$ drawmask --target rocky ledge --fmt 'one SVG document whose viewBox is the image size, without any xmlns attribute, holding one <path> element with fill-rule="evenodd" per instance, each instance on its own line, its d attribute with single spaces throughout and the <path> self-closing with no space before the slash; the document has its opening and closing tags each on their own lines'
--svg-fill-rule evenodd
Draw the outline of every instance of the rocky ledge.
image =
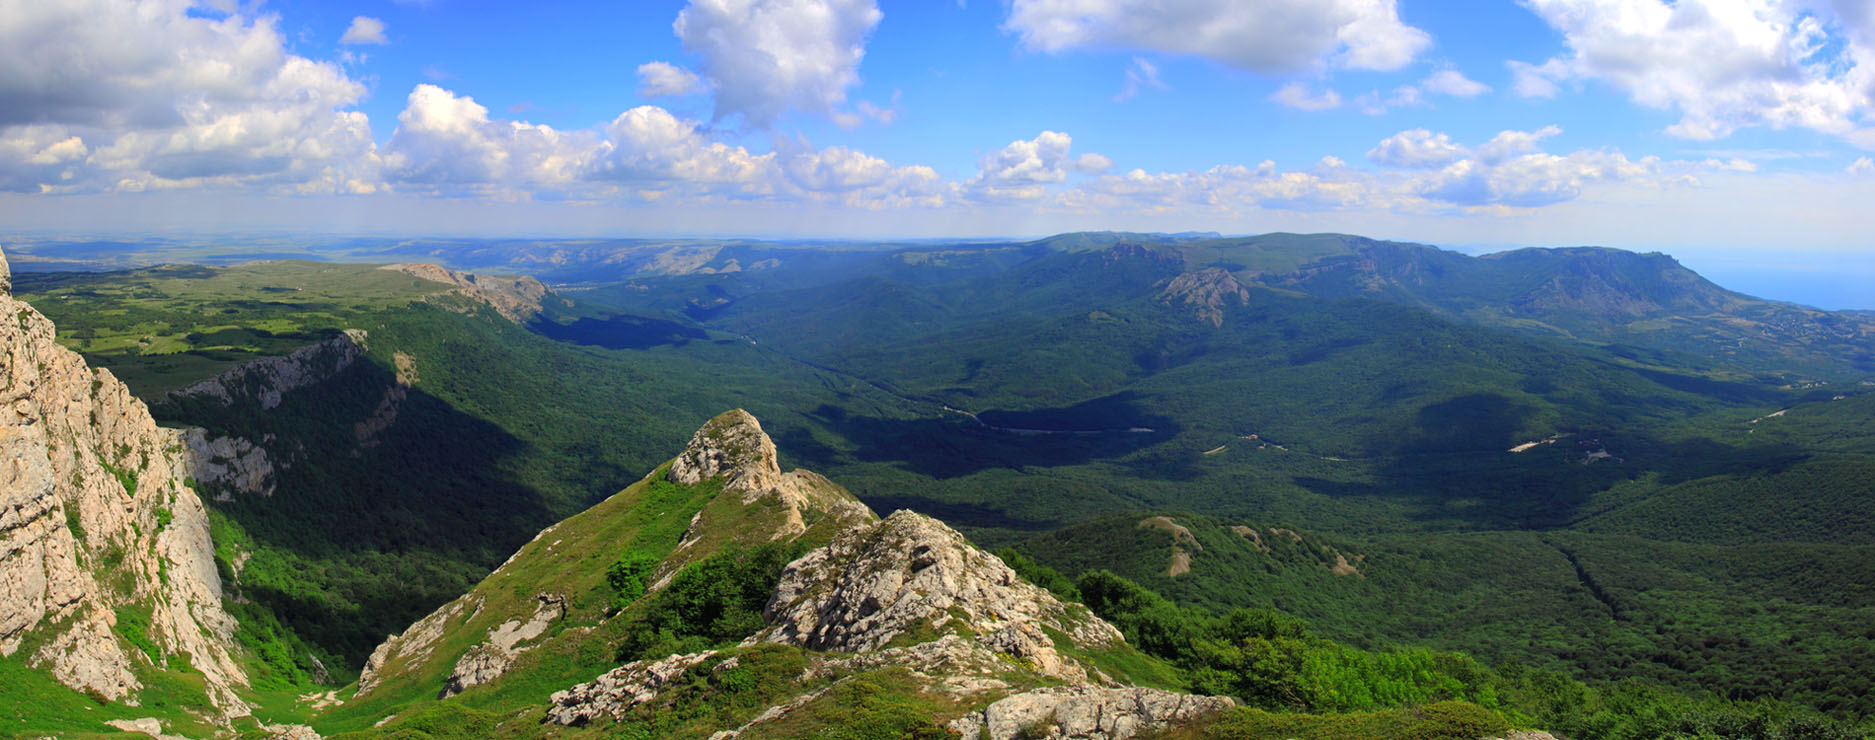
<svg viewBox="0 0 1875 740">
<path fill-rule="evenodd" d="M 1006 697 L 949 723 L 948 727 L 965 738 L 985 738 L 992 740 L 1123 740 L 1145 732 L 1159 732 L 1184 723 L 1208 718 L 1235 705 L 1230 698 L 1191 695 L 1141 687 L 1107 688 L 1065 686 L 1039 689 Z"/>
</svg>

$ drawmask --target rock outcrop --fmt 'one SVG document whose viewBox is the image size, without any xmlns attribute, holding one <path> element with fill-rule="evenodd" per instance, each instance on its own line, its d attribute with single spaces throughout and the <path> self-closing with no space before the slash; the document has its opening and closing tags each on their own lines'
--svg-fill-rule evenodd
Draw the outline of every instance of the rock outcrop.
<svg viewBox="0 0 1875 740">
<path fill-rule="evenodd" d="M 986 738 L 990 740 L 1124 740 L 1146 732 L 1160 732 L 1179 724 L 1205 719 L 1235 705 L 1230 698 L 1197 696 L 1141 687 L 1109 688 L 1066 686 L 1039 689 L 1006 697 L 949 723 L 948 727 L 963 738 Z"/>
<path fill-rule="evenodd" d="M 595 680 L 552 695 L 546 720 L 556 724 L 572 726 L 584 725 L 599 717 L 621 718 L 626 711 L 647 702 L 654 701 L 662 691 L 694 666 L 716 655 L 716 650 L 674 655 L 662 659 L 631 662 L 604 674 Z"/>
<path fill-rule="evenodd" d="M 168 429 L 180 449 L 175 457 L 177 466 L 183 475 L 218 492 L 216 500 L 231 501 L 233 493 L 271 496 L 275 490 L 277 469 L 265 449 L 244 438 L 236 437 L 209 437 L 206 430 L 199 428 Z"/>
<path fill-rule="evenodd" d="M 541 636 L 556 622 L 564 617 L 566 610 L 566 598 L 560 595 L 543 593 L 536 596 L 538 604 L 535 613 L 524 621 L 519 619 L 503 622 L 490 630 L 484 642 L 472 648 L 458 660 L 440 695 L 444 699 L 473 687 L 487 683 L 504 674 L 512 665 L 517 655 L 533 646 L 523 644 Z"/>
<path fill-rule="evenodd" d="M 854 521 L 876 521 L 876 515 L 837 485 L 814 472 L 797 469 L 784 474 L 780 470 L 776 447 L 753 416 L 739 408 L 714 416 L 695 433 L 681 454 L 671 462 L 666 479 L 684 485 L 695 485 L 707 480 L 719 480 L 725 493 L 737 496 L 742 507 L 752 506 L 765 499 L 773 499 L 779 506 L 781 519 L 768 535 L 770 540 L 787 540 L 806 532 L 808 516 L 833 516 Z M 717 539 L 706 536 L 717 529 L 704 513 L 692 522 L 679 547 L 679 555 Z"/>
<path fill-rule="evenodd" d="M 324 381 L 351 366 L 363 354 L 367 333 L 360 329 L 348 329 L 337 336 L 298 348 L 283 356 L 265 357 L 240 364 L 215 376 L 170 393 L 171 398 L 207 398 L 216 400 L 225 406 L 250 399 L 266 411 L 278 407 L 286 393 Z"/>
<path fill-rule="evenodd" d="M 1224 319 L 1224 309 L 1231 305 L 1246 305 L 1250 297 L 1249 290 L 1225 269 L 1212 267 L 1185 273 L 1171 280 L 1160 294 L 1161 302 L 1171 305 L 1184 305 L 1195 309 L 1197 317 L 1219 327 Z"/>
<path fill-rule="evenodd" d="M 542 302 L 549 292 L 545 285 L 531 276 L 510 277 L 479 275 L 451 270 L 437 265 L 424 263 L 389 264 L 382 268 L 406 273 L 422 279 L 454 286 L 457 293 L 488 305 L 505 318 L 517 324 L 525 324 L 543 310 Z"/>
<path fill-rule="evenodd" d="M 549 594 L 517 600 L 520 589 L 552 583 L 589 594 L 593 566 L 611 562 L 630 529 L 619 523 L 681 515 L 669 507 L 679 500 L 698 507 L 678 541 L 652 573 L 645 598 L 655 599 L 681 569 L 713 555 L 795 538 L 823 544 L 783 567 L 763 611 L 765 625 L 737 645 L 633 661 L 550 695 L 544 721 L 571 726 L 643 721 L 670 708 L 682 709 L 692 686 L 742 683 L 759 674 L 773 700 L 765 707 L 734 712 L 737 723 L 711 729 L 715 740 L 783 734 L 806 713 L 823 713 L 849 680 L 890 675 L 896 689 L 934 698 L 944 707 L 932 720 L 968 722 L 973 715 L 994 733 L 1016 718 L 1059 707 L 1061 737 L 1118 738 L 1199 718 L 1231 701 L 1131 687 L 1096 666 L 1123 672 L 1138 656 L 1118 630 L 1081 605 L 1064 603 L 936 519 L 904 510 L 882 520 L 841 487 L 808 471 L 781 472 L 776 446 L 752 415 L 733 409 L 706 422 L 677 457 L 633 488 L 539 534 L 466 596 L 437 610 L 376 649 L 361 676 L 358 695 L 408 690 L 440 661 L 454 661 L 439 698 L 532 673 L 544 664 L 533 656 L 618 649 L 616 620 L 633 620 L 643 600 L 617 611 Z M 1081 705 L 1094 708 L 1090 719 L 1072 713 Z"/>
<path fill-rule="evenodd" d="M 904 669 L 928 691 L 966 701 L 996 700 L 950 723 L 967 738 L 1055 737 L 1118 740 L 1206 718 L 1234 704 L 1229 698 L 1203 697 L 1122 685 L 1072 655 L 1124 646 L 1120 632 L 1079 605 L 1064 604 L 1047 591 L 1024 581 L 996 557 L 977 548 L 939 520 L 903 510 L 879 522 L 855 526 L 786 567 L 766 612 L 770 625 L 742 644 L 779 643 L 816 650 L 800 679 L 805 686 L 841 680 L 881 668 Z M 546 720 L 571 726 L 627 717 L 636 707 L 655 706 L 664 691 L 692 670 L 729 670 L 736 658 L 709 651 L 630 663 L 552 697 Z M 739 728 L 718 732 L 719 740 L 737 737 L 756 725 L 779 720 L 821 696 L 823 687 L 770 707 Z M 760 458 L 761 444 L 742 446 Z"/>
<path fill-rule="evenodd" d="M 144 404 L 106 370 L 90 368 L 81 357 L 56 343 L 52 322 L 6 292 L 0 298 L 0 422 L 0 656 L 33 646 L 26 660 L 65 685 L 115 701 L 134 703 L 141 686 L 135 666 L 184 661 L 202 674 L 210 697 L 227 714 L 244 714 L 247 709 L 234 692 L 248 680 L 232 653 L 235 622 L 223 609 L 206 513 L 175 460 L 180 448 L 172 434 L 156 425 Z M 120 614 L 133 616 L 152 655 L 117 635 L 125 629 Z"/>
<path fill-rule="evenodd" d="M 1102 648 L 1124 641 L 1119 631 L 1083 608 L 1071 609 L 1047 591 L 1024 580 L 998 558 L 970 544 L 962 535 L 933 518 L 902 509 L 875 526 L 847 531 L 828 546 L 810 553 L 786 567 L 766 612 L 770 626 L 751 640 L 796 645 L 818 651 L 861 652 L 880 650 L 902 638 L 958 632 L 975 635 L 981 645 L 1035 664 L 1046 674 L 1070 680 L 1086 679 L 1083 669 L 1059 656 L 1045 629 L 1067 634 L 1079 645 Z"/>
</svg>

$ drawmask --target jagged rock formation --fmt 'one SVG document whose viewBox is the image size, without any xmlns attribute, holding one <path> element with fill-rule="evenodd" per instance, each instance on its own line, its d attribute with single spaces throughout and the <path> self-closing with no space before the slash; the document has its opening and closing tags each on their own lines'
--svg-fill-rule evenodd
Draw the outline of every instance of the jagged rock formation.
<svg viewBox="0 0 1875 740">
<path fill-rule="evenodd" d="M 203 675 L 210 698 L 227 714 L 245 714 L 246 707 L 234 692 L 248 681 L 233 653 L 234 620 L 224 611 L 203 504 L 184 482 L 181 444 L 152 420 L 146 407 L 106 370 L 89 368 L 81 357 L 55 343 L 52 322 L 6 292 L 0 298 L 0 432 L 0 655 L 29 651 L 26 660 L 65 685 L 115 701 L 134 703 L 141 685 L 136 666 L 185 660 Z M 143 634 L 157 654 L 148 654 L 117 636 L 121 612 L 149 620 Z"/>
<path fill-rule="evenodd" d="M 909 511 L 899 511 L 882 521 L 850 528 L 829 544 L 788 565 L 766 611 L 771 625 L 743 643 L 784 643 L 833 654 L 812 660 L 802 679 L 838 681 L 866 671 L 890 667 L 906 669 L 930 691 L 956 697 L 1003 695 L 987 708 L 955 720 L 950 726 L 972 739 L 986 728 L 992 738 L 1015 738 L 1052 718 L 1059 738 L 1122 738 L 1203 718 L 1235 704 L 1232 700 L 1123 686 L 1070 654 L 1124 645 L 1120 632 L 1082 607 L 1066 605 L 1045 590 L 1024 581 L 996 557 L 977 548 L 940 521 Z M 720 654 L 708 651 L 630 663 L 552 697 L 547 719 L 558 724 L 583 725 L 601 718 L 623 718 L 635 708 L 655 701 L 687 672 Z M 740 728 L 719 733 L 719 740 L 736 737 L 755 725 L 778 720 L 819 696 L 817 691 L 771 707 Z M 1065 682 L 1069 685 L 1016 693 L 1014 682 Z M 730 660 L 707 668 L 714 673 L 732 667 Z"/>
<path fill-rule="evenodd" d="M 461 272 L 426 263 L 404 263 L 389 265 L 382 268 L 406 273 L 422 279 L 454 286 L 457 293 L 488 305 L 505 318 L 517 324 L 524 324 L 543 311 L 542 302 L 549 292 L 545 285 L 531 276 L 509 277 L 482 275 Z"/>
<path fill-rule="evenodd" d="M 1170 281 L 1160 294 L 1161 302 L 1171 305 L 1180 304 L 1194 308 L 1199 319 L 1211 322 L 1215 326 L 1221 326 L 1224 319 L 1224 308 L 1229 305 L 1246 305 L 1250 297 L 1249 289 L 1223 268 L 1206 268 L 1182 274 Z"/>
<path fill-rule="evenodd" d="M 694 514 L 676 548 L 654 574 L 651 590 L 663 589 L 683 566 L 731 542 L 751 544 L 795 538 L 808 531 L 810 520 L 831 528 L 845 522 L 877 522 L 871 510 L 826 478 L 807 471 L 780 472 L 776 448 L 751 414 L 735 409 L 710 420 L 693 437 L 685 450 L 662 471 L 663 478 L 687 486 L 714 480 L 722 489 L 713 504 Z M 387 673 L 408 673 L 439 660 L 455 660 L 448 679 L 434 690 L 444 697 L 495 680 L 510 670 L 520 655 L 541 644 L 548 627 L 566 616 L 565 598 L 545 593 L 526 605 L 527 610 L 483 611 L 485 597 L 478 591 L 441 607 L 400 634 L 388 637 L 367 660 L 355 696 L 364 698 L 378 689 Z M 531 546 L 551 551 L 561 540 L 557 531 L 564 523 L 545 529 L 483 582 L 506 582 Z M 435 649 L 444 636 L 472 629 L 475 645 L 464 652 L 437 654 Z"/>
<path fill-rule="evenodd" d="M 1076 737 L 1125 737 L 1137 729 L 1165 728 L 1232 702 L 1135 688 L 1097 666 L 1124 673 L 1129 661 L 1148 660 L 1127 646 L 1120 632 L 1082 606 L 1062 602 L 937 520 L 904 510 L 882 520 L 838 485 L 808 471 L 781 472 L 775 445 L 751 414 L 734 409 L 706 422 L 677 457 L 633 487 L 540 533 L 472 591 L 386 641 L 371 655 L 354 698 L 394 703 L 426 693 L 445 701 L 470 688 L 512 680 L 539 681 L 539 671 L 563 671 L 559 656 L 617 650 L 613 641 L 646 599 L 660 598 L 682 568 L 720 553 L 792 539 L 823 544 L 783 567 L 763 612 L 767 625 L 736 645 L 624 663 L 554 694 L 541 712 L 548 723 L 570 726 L 641 721 L 703 685 L 748 680 L 738 666 L 788 665 L 765 707 L 739 712 L 736 725 L 706 729 L 718 740 L 786 734 L 789 723 L 827 708 L 844 682 L 867 676 L 910 677 L 916 692 L 949 707 L 932 720 L 954 720 L 973 707 L 1072 703 L 1082 696 L 1109 708 Z M 688 517 L 687 527 L 645 579 L 652 582 L 640 602 L 615 612 L 592 596 L 608 594 L 597 570 L 621 557 L 626 541 L 643 535 L 633 522 L 658 522 L 668 533 Z M 1068 694 L 1032 693 L 1052 686 L 1073 688 Z"/>
<path fill-rule="evenodd" d="M 1045 688 L 1009 696 L 949 723 L 948 727 L 963 738 L 987 738 L 991 740 L 1077 740 L 1082 739 L 1123 740 L 1144 732 L 1160 732 L 1180 723 L 1204 719 L 1235 705 L 1229 698 L 1196 696 L 1148 688 L 1102 688 L 1079 686 Z"/>
<path fill-rule="evenodd" d="M 687 486 L 720 477 L 724 492 L 737 495 L 745 508 L 771 496 L 780 506 L 783 516 L 781 523 L 769 536 L 770 541 L 792 538 L 806 531 L 806 514 L 819 513 L 864 520 L 877 519 L 873 512 L 826 478 L 801 468 L 784 474 L 779 469 L 777 449 L 753 416 L 739 408 L 715 416 L 695 433 L 683 452 L 671 462 L 666 479 Z M 702 544 L 711 527 L 703 512 L 690 526 L 678 549 L 680 553 Z"/>
<path fill-rule="evenodd" d="M 266 357 L 243 363 L 210 378 L 170 393 L 171 398 L 211 398 L 225 405 L 233 405 L 239 400 L 254 400 L 264 411 L 279 407 L 285 393 L 321 382 L 350 367 L 364 352 L 367 332 L 360 329 L 347 329 L 338 336 L 301 347 L 284 356 Z"/>
<path fill-rule="evenodd" d="M 547 714 L 547 721 L 568 726 L 584 725 L 601 716 L 619 718 L 627 710 L 657 698 L 658 694 L 694 666 L 716 655 L 716 650 L 674 655 L 658 660 L 633 662 L 605 674 L 594 681 L 554 694 L 551 698 L 552 705 Z"/>
<path fill-rule="evenodd" d="M 985 726 L 994 738 L 1016 717 L 1057 716 L 1062 737 L 1117 738 L 1197 719 L 1234 704 L 1227 698 L 1198 697 L 1121 685 L 1082 657 L 1094 652 L 1125 648 L 1122 633 L 1081 606 L 1065 604 L 934 518 L 903 510 L 886 518 L 856 517 L 828 543 L 787 565 L 764 612 L 769 625 L 741 643 L 744 648 L 766 643 L 796 646 L 814 651 L 799 679 L 804 686 L 838 682 L 882 667 L 905 669 L 927 691 L 956 698 L 985 697 L 997 701 L 957 722 Z M 825 480 L 802 471 L 781 475 L 773 443 L 747 413 L 733 410 L 706 423 L 670 467 L 666 477 L 683 484 L 719 481 L 725 492 L 807 510 L 828 504 L 834 497 L 791 499 L 788 479 Z M 624 717 L 658 701 L 689 672 L 730 670 L 738 658 L 714 650 L 629 663 L 552 696 L 546 720 L 570 726 Z M 769 707 L 738 728 L 724 728 L 715 738 L 729 740 L 765 723 L 781 721 L 829 690 L 825 685 Z M 701 539 L 702 519 L 693 522 L 685 542 Z"/>
<path fill-rule="evenodd" d="M 1034 662 L 1048 674 L 1071 679 L 1086 678 L 1078 666 L 1061 659 L 1042 627 L 1068 634 L 1079 644 L 1100 647 L 1124 641 L 1118 630 L 1084 610 L 1073 611 L 1047 591 L 1025 581 L 998 558 L 971 545 L 964 537 L 935 519 L 902 509 L 874 527 L 850 530 L 830 544 L 788 565 L 766 612 L 771 627 L 752 639 L 800 646 L 819 651 L 862 652 L 883 649 L 901 636 L 920 631 L 962 631 L 979 636 L 984 646 Z"/>
</svg>

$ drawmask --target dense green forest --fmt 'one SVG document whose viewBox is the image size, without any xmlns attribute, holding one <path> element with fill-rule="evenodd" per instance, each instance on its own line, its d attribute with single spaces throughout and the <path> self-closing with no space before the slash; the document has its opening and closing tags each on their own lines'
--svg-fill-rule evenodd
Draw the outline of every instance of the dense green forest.
<svg viewBox="0 0 1875 740">
<path fill-rule="evenodd" d="M 879 511 L 915 508 L 1058 574 L 1134 636 L 1135 587 L 1161 593 L 1194 621 L 1154 650 L 1206 691 L 1293 696 L 1230 721 L 1310 737 L 1333 731 L 1280 722 L 1328 711 L 1380 724 L 1412 719 L 1387 711 L 1448 699 L 1595 737 L 1727 736 L 1726 722 L 1776 729 L 1869 717 L 1875 639 L 1867 497 L 1875 487 L 1875 409 L 1866 321 L 1730 294 L 1663 258 L 1593 250 L 1540 250 L 1485 259 L 1342 236 L 1235 239 L 1073 235 L 1043 242 L 856 250 L 807 256 L 749 246 L 781 267 L 724 274 L 641 274 L 585 287 L 526 327 L 397 273 L 305 263 L 19 276 L 18 291 L 60 324 L 62 341 L 123 376 L 163 420 L 262 442 L 279 467 L 275 494 L 217 501 L 216 533 L 250 608 L 243 624 L 283 681 L 305 681 L 316 657 L 342 682 L 379 640 L 463 591 L 536 532 L 614 492 L 669 456 L 704 418 L 743 406 L 763 419 L 785 462 L 830 475 Z M 369 332 L 365 360 L 267 410 L 163 395 L 243 359 L 279 353 L 349 327 Z M 357 430 L 399 383 L 399 355 L 415 366 L 391 428 L 365 443 Z M 1453 675 L 1435 691 L 1415 682 L 1322 694 L 1332 676 Z M 1294 684 L 1257 684 L 1244 673 L 1258 660 L 1291 667 Z M 1539 713 L 1545 703 L 1599 707 L 1603 720 Z M 1205 269 L 1226 277 L 1180 294 L 1172 282 Z M 1091 596 L 1081 584 L 1106 572 L 1129 586 Z M 1232 621 L 1238 609 L 1266 609 L 1259 627 Z M 1190 538 L 1139 522 L 1165 516 Z"/>
</svg>

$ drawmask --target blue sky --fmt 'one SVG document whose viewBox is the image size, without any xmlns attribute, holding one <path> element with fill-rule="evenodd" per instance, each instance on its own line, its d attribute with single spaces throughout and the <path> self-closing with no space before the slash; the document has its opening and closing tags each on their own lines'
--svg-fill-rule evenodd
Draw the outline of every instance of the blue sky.
<svg viewBox="0 0 1875 740">
<path fill-rule="evenodd" d="M 1594 244 L 1666 251 L 1740 272 L 1845 273 L 1867 263 L 1875 171 L 1875 10 L 1864 0 L 1165 0 L 718 0 L 605 2 L 72 0 L 59 3 L 0 0 L 0 120 L 0 215 L 13 230 L 104 234 L 153 230 L 516 235 L 1009 236 L 1086 229 L 1351 232 L 1461 247 Z"/>
</svg>

